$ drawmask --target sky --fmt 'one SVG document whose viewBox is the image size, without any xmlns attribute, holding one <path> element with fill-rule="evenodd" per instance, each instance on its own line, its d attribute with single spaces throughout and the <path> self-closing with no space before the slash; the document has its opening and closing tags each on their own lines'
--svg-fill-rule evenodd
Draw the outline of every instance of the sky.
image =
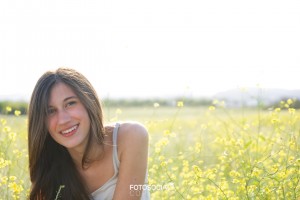
<svg viewBox="0 0 300 200">
<path fill-rule="evenodd" d="M 92 83 L 101 97 L 118 98 L 138 98 L 184 96 L 188 97 L 209 96 L 225 90 L 249 87 L 300 89 L 300 1 L 256 0 L 247 1 L 241 0 L 212 0 L 208 1 L 194 0 L 124 0 L 54 0 L 50 1 L 36 0 L 11 0 L 0 2 L 0 97 L 15 95 L 29 99 L 36 82 L 44 72 L 61 67 L 74 68 L 86 76 Z"/>
</svg>

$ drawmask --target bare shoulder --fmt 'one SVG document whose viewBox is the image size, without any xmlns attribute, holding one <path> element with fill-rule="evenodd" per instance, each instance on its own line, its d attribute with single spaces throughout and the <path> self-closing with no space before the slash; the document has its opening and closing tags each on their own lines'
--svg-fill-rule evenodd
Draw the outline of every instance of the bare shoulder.
<svg viewBox="0 0 300 200">
<path fill-rule="evenodd" d="M 144 137 L 148 137 L 148 132 L 144 125 L 138 122 L 125 122 L 120 124 L 120 129 L 119 131 L 120 137 L 126 137 L 124 138 L 130 137 L 128 138 L 135 137 L 139 137 L 143 138 Z"/>
<path fill-rule="evenodd" d="M 148 132 L 144 125 L 140 124 L 142 123 L 134 122 L 123 122 L 125 123 L 121 123 L 120 126 L 118 136 L 122 145 L 123 142 L 128 143 L 126 142 L 138 141 L 143 142 L 147 141 L 148 143 Z"/>
<path fill-rule="evenodd" d="M 140 123 L 136 122 L 125 122 L 120 124 L 120 126 L 118 134 L 118 143 L 120 156 L 121 158 L 122 153 L 126 151 L 143 151 L 143 149 L 148 148 L 148 132 L 144 125 Z"/>
</svg>

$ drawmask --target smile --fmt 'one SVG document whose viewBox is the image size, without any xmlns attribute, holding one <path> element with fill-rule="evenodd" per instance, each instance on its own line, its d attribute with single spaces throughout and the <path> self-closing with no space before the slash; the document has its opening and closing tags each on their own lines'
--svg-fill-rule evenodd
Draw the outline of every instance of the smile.
<svg viewBox="0 0 300 200">
<path fill-rule="evenodd" d="M 78 124 L 66 130 L 62 131 L 61 132 L 62 135 L 65 136 L 70 136 L 74 134 L 77 130 L 79 125 Z"/>
</svg>

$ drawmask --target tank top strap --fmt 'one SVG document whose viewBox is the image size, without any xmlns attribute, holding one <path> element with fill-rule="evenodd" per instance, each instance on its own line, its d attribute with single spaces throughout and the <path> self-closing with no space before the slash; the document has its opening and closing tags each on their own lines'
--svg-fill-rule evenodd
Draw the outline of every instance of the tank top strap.
<svg viewBox="0 0 300 200">
<path fill-rule="evenodd" d="M 120 125 L 119 123 L 116 123 L 115 127 L 113 131 L 113 162 L 115 170 L 116 173 L 118 171 L 120 162 L 119 163 L 117 148 L 117 140 L 118 132 Z"/>
</svg>

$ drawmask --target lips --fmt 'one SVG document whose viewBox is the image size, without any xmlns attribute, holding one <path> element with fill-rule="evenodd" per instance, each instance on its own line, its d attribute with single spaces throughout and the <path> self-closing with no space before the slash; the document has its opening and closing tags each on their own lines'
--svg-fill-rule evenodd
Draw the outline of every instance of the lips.
<svg viewBox="0 0 300 200">
<path fill-rule="evenodd" d="M 63 136 L 68 137 L 74 134 L 74 132 L 75 134 L 79 126 L 79 124 L 76 125 L 71 127 L 65 130 L 59 132 L 63 135 Z"/>
</svg>

